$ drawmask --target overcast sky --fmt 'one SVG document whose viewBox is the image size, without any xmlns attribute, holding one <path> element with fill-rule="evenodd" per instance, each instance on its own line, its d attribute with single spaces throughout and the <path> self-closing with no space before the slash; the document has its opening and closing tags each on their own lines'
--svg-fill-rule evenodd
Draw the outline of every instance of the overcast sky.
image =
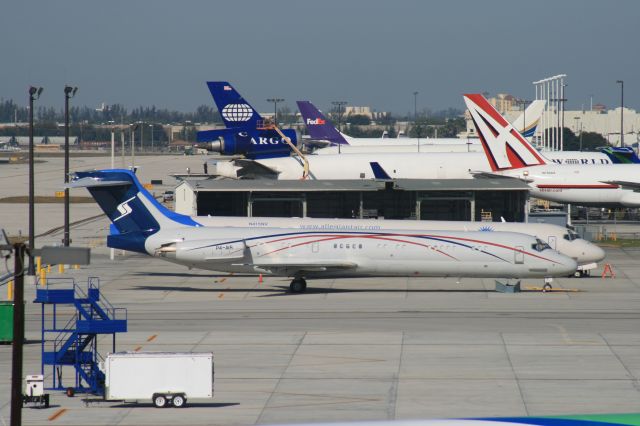
<svg viewBox="0 0 640 426">
<path fill-rule="evenodd" d="M 28 85 L 40 85 L 45 88 L 40 104 L 62 107 L 64 83 L 80 86 L 74 104 L 94 106 L 102 103 L 122 103 L 130 108 L 144 104 L 189 111 L 202 104 L 213 105 L 204 81 L 229 80 L 259 111 L 271 110 L 266 97 L 284 97 L 288 106 L 295 110 L 295 100 L 309 99 L 325 110 L 333 100 L 345 100 L 354 105 L 369 105 L 379 110 L 401 113 L 413 111 L 413 91 L 418 91 L 418 108 L 441 109 L 451 107 L 463 109 L 462 92 L 510 93 L 531 99 L 535 96 L 532 81 L 560 73 L 568 74 L 566 93 L 569 109 L 588 105 L 590 97 L 611 107 L 619 104 L 618 78 L 625 81 L 625 104 L 640 110 L 640 56 L 638 52 L 640 0 L 549 0 L 527 1 L 501 0 L 382 0 L 181 1 L 175 0 L 47 1 L 4 0 L 0 15 L 0 97 L 26 104 Z"/>
</svg>

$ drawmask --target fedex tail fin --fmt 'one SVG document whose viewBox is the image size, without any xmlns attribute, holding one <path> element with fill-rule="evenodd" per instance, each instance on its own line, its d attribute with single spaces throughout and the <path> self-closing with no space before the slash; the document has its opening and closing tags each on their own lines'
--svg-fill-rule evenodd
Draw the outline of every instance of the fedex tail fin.
<svg viewBox="0 0 640 426">
<path fill-rule="evenodd" d="M 526 109 L 512 124 L 525 138 L 532 138 L 539 123 L 546 104 L 546 100 L 534 100 Z"/>
<path fill-rule="evenodd" d="M 211 81 L 206 83 L 216 104 L 226 128 L 256 129 L 256 122 L 263 119 L 258 113 L 233 87 L 230 83 L 222 81 Z"/>
<path fill-rule="evenodd" d="M 532 166 L 548 164 L 544 158 L 481 94 L 465 94 L 464 99 L 471 116 L 484 151 L 493 171 L 499 171 L 522 168 Z"/>
<path fill-rule="evenodd" d="M 317 140 L 326 140 L 335 144 L 349 144 L 345 138 L 321 112 L 309 101 L 296 101 L 304 122 L 312 139 Z"/>
<path fill-rule="evenodd" d="M 74 177 L 68 186 L 72 188 L 81 187 L 87 188 L 95 200 L 110 220 L 117 231 L 108 236 L 107 243 L 108 247 L 116 248 L 145 253 L 145 242 L 146 238 L 164 228 L 175 228 L 185 226 L 201 226 L 190 217 L 170 211 L 160 204 L 149 192 L 144 189 L 131 170 L 120 169 L 80 172 L 76 172 Z"/>
</svg>

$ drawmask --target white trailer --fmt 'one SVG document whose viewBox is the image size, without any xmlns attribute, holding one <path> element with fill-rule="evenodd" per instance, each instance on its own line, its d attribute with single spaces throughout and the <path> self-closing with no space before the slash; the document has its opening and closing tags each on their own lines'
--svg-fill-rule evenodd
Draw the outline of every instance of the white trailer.
<svg viewBox="0 0 640 426">
<path fill-rule="evenodd" d="M 183 407 L 188 399 L 197 398 L 213 398 L 214 371 L 213 354 L 209 353 L 144 352 L 121 352 L 109 354 L 104 361 L 105 385 L 105 400 L 126 400 L 130 401 L 151 400 L 156 407 L 161 408 L 171 404 L 175 407 Z"/>
</svg>

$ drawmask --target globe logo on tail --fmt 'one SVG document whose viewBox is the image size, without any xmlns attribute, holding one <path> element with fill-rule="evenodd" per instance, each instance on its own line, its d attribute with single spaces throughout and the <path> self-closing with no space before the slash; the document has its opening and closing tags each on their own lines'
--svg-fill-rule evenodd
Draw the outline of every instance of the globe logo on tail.
<svg viewBox="0 0 640 426">
<path fill-rule="evenodd" d="M 224 107 L 221 113 L 224 119 L 228 121 L 235 122 L 239 122 L 246 121 L 250 120 L 253 115 L 253 112 L 250 106 L 246 104 L 229 104 Z"/>
</svg>

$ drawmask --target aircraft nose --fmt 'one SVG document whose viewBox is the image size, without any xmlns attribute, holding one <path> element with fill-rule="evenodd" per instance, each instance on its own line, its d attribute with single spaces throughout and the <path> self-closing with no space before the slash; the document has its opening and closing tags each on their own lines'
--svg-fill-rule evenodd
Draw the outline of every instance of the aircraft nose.
<svg viewBox="0 0 640 426">
<path fill-rule="evenodd" d="M 574 273 L 578 269 L 578 264 L 576 260 L 567 256 L 558 253 L 559 257 L 559 261 L 557 265 L 554 266 L 558 267 L 553 271 L 558 273 L 559 276 L 570 275 Z"/>
<path fill-rule="evenodd" d="M 585 258 L 585 263 L 598 262 L 604 259 L 606 255 L 605 251 L 600 247 L 592 243 L 586 242 L 587 241 L 582 241 L 585 246 L 582 251 L 583 255 L 586 259 Z"/>
</svg>

